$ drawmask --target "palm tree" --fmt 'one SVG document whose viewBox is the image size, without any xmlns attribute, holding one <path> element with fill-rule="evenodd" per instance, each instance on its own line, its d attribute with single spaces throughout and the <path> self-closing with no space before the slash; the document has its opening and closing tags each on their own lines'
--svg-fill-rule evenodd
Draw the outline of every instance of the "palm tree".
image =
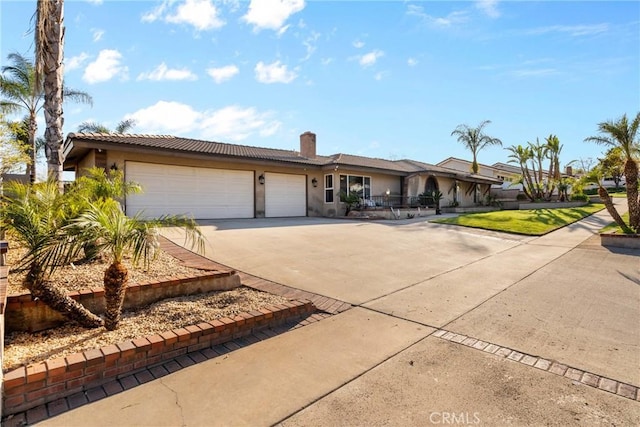
<svg viewBox="0 0 640 427">
<path fill-rule="evenodd" d="M 156 220 L 145 221 L 140 218 L 139 214 L 133 217 L 127 217 L 123 211 L 120 203 L 113 199 L 108 198 L 90 203 L 89 208 L 68 226 L 67 230 L 71 236 L 75 236 L 76 246 L 80 246 L 87 241 L 98 242 L 99 248 L 110 256 L 111 262 L 104 275 L 104 285 L 106 305 L 105 320 L 105 326 L 107 330 L 116 330 L 120 319 L 128 278 L 128 270 L 123 263 L 125 254 L 130 253 L 135 264 L 142 260 L 147 268 L 154 257 L 157 246 L 158 227 L 163 226 L 173 226 L 182 227 L 186 232 L 187 240 L 201 252 L 204 247 L 204 239 L 194 220 L 185 217 L 171 216 L 166 216 Z"/>
<path fill-rule="evenodd" d="M 125 181 L 123 172 L 119 170 L 113 170 L 106 171 L 102 168 L 98 167 L 93 167 L 85 170 L 83 175 L 77 178 L 72 185 L 72 188 L 78 192 L 80 196 L 90 202 L 111 198 L 120 201 L 126 196 L 130 194 L 136 194 L 142 192 L 141 186 L 135 182 Z"/>
<path fill-rule="evenodd" d="M 84 122 L 80 124 L 78 128 L 78 132 L 104 133 L 109 134 L 115 133 L 120 134 L 128 133 L 135 125 L 136 123 L 134 119 L 126 119 L 119 122 L 116 127 L 114 131 L 112 131 L 108 128 L 102 124 L 94 122 Z"/>
<path fill-rule="evenodd" d="M 58 182 L 59 190 L 63 191 L 62 177 L 63 169 L 63 156 L 61 151 L 64 140 L 62 127 L 63 123 L 63 65 L 64 31 L 63 18 L 64 0 L 38 0 L 37 5 L 34 33 L 35 37 L 35 87 L 39 88 L 42 84 L 44 95 L 44 112 L 46 125 L 45 136 L 48 165 L 48 176 Z"/>
<path fill-rule="evenodd" d="M 10 173 L 15 172 L 17 168 L 23 164 L 28 164 L 30 159 L 26 152 L 25 144 L 23 142 L 23 138 L 16 134 L 21 132 L 21 123 L 11 122 L 7 123 L 4 118 L 4 114 L 0 111 L 0 174 Z M 0 194 L 1 194 L 2 179 L 0 175 Z"/>
<path fill-rule="evenodd" d="M 556 185 L 560 185 L 562 176 L 561 177 L 560 164 L 560 156 L 563 146 L 556 135 L 551 134 L 549 137 L 545 138 L 546 146 L 546 155 L 550 162 L 548 173 L 546 190 L 548 199 L 550 200 L 555 189 Z M 564 195 L 559 191 L 560 199 Z"/>
<path fill-rule="evenodd" d="M 581 180 L 585 183 L 592 183 L 598 185 L 598 194 L 608 212 L 617 225 L 626 233 L 631 233 L 632 231 L 618 212 L 613 203 L 613 201 L 607 190 L 602 185 L 603 174 L 601 165 L 598 165 L 590 170 L 587 174 L 583 176 Z"/>
<path fill-rule="evenodd" d="M 479 168 L 477 160 L 477 153 L 489 145 L 502 145 L 502 141 L 497 138 L 492 138 L 482 132 L 485 126 L 491 123 L 488 119 L 479 124 L 476 128 L 472 128 L 465 124 L 459 125 L 451 134 L 451 136 L 457 136 L 457 140 L 467 147 L 472 152 L 473 160 L 471 170 L 474 174 L 478 173 Z"/>
<path fill-rule="evenodd" d="M 142 192 L 142 188 L 139 184 L 124 180 L 124 175 L 122 171 L 118 170 L 110 170 L 107 172 L 102 168 L 94 167 L 86 170 L 84 175 L 77 178 L 72 185 L 69 191 L 75 192 L 81 200 L 87 203 L 106 200 L 110 198 L 122 202 L 125 196 Z M 100 248 L 96 241 L 86 241 L 83 246 L 85 260 L 92 260 L 96 258 L 100 252 Z"/>
<path fill-rule="evenodd" d="M 547 155 L 550 161 L 549 173 L 548 177 L 560 182 L 561 177 L 560 164 L 560 159 L 559 159 L 563 146 L 556 135 L 551 134 L 545 139 L 547 147 Z"/>
<path fill-rule="evenodd" d="M 59 194 L 57 183 L 50 181 L 34 184 L 24 184 L 17 182 L 11 182 L 4 184 L 1 208 L 2 229 L 10 230 L 18 241 L 27 248 L 28 252 L 18 269 L 23 268 L 28 272 L 24 283 L 33 298 L 39 300 L 85 327 L 91 328 L 100 327 L 103 323 L 101 318 L 95 315 L 54 285 L 48 279 L 51 273 L 68 258 L 69 254 L 61 249 L 58 243 L 65 240 L 61 230 L 77 212 L 73 211 L 77 205 L 72 201 L 70 195 Z"/>
<path fill-rule="evenodd" d="M 42 84 L 36 84 L 36 73 L 33 63 L 18 53 L 10 53 L 7 58 L 12 64 L 1 67 L 0 84 L 0 94 L 2 98 L 0 102 L 0 108 L 3 113 L 13 113 L 23 110 L 27 113 L 26 121 L 28 129 L 28 138 L 29 154 L 31 161 L 26 173 L 30 176 L 30 182 L 35 182 L 38 146 L 37 135 L 37 116 L 43 107 L 44 95 L 44 88 Z M 85 92 L 64 88 L 63 93 L 64 97 L 71 100 L 88 104 L 92 104 L 92 97 Z"/>
<path fill-rule="evenodd" d="M 598 124 L 598 130 L 600 135 L 586 138 L 584 142 L 593 142 L 611 147 L 620 147 L 624 153 L 625 161 L 624 173 L 626 181 L 628 207 L 629 209 L 629 225 L 636 233 L 640 233 L 640 201 L 638 195 L 638 162 L 637 157 L 640 152 L 640 142 L 637 138 L 640 125 L 640 111 L 630 123 L 626 114 L 614 121 L 610 120 Z"/>
<path fill-rule="evenodd" d="M 535 194 L 534 181 L 527 166 L 527 162 L 533 158 L 533 154 L 530 147 L 524 147 L 521 145 L 514 146 L 516 145 L 505 148 L 512 153 L 507 157 L 509 158 L 508 163 L 515 163 L 519 165 L 521 172 L 521 182 L 523 186 L 523 192 L 525 193 L 526 197 L 533 201 L 535 200 Z"/>
</svg>

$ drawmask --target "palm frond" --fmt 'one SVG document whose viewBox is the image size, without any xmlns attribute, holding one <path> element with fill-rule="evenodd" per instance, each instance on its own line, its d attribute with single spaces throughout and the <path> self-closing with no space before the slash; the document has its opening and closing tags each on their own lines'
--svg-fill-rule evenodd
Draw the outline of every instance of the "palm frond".
<svg viewBox="0 0 640 427">
<path fill-rule="evenodd" d="M 120 121 L 116 127 L 115 132 L 121 134 L 126 133 L 137 124 L 135 120 L 130 118 L 131 119 L 127 119 Z"/>
<path fill-rule="evenodd" d="M 92 106 L 93 106 L 93 99 L 91 95 L 86 92 L 74 89 L 67 87 L 63 85 L 63 99 L 70 99 L 75 102 L 80 103 L 86 104 Z"/>
</svg>

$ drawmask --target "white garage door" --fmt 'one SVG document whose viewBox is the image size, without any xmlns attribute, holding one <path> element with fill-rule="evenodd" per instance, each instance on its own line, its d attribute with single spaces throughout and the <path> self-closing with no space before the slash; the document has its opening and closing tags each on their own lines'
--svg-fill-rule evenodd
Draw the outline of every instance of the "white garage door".
<svg viewBox="0 0 640 427">
<path fill-rule="evenodd" d="M 166 214 L 179 215 L 185 214 L 197 219 L 244 218 L 254 218 L 254 173 L 250 171 L 241 171 L 132 162 L 125 162 L 126 180 L 140 183 L 143 189 L 143 193 L 127 196 L 126 205 L 128 215 L 133 215 L 142 210 L 145 218 L 158 217 Z"/>
<path fill-rule="evenodd" d="M 306 175 L 279 174 L 275 173 L 265 173 L 265 217 L 283 217 L 306 216 Z"/>
</svg>

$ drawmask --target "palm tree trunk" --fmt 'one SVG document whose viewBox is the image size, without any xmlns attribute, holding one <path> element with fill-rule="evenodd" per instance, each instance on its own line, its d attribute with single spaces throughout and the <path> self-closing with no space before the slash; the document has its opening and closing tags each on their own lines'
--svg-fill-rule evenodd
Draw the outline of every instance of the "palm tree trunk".
<svg viewBox="0 0 640 427">
<path fill-rule="evenodd" d="M 82 326 L 86 328 L 96 328 L 103 325 L 103 320 L 99 317 L 92 313 L 81 304 L 71 298 L 64 292 L 58 288 L 43 280 L 38 279 L 39 275 L 35 271 L 30 271 L 26 279 L 26 287 L 31 291 L 32 298 L 41 300 L 44 304 L 61 313 L 71 320 L 75 321 Z"/>
<path fill-rule="evenodd" d="M 128 272 L 126 268 L 122 263 L 116 261 L 109 266 L 104 275 L 104 286 L 106 307 L 105 318 L 105 328 L 108 330 L 116 330 L 120 318 L 126 290 L 126 285 L 128 278 Z"/>
<path fill-rule="evenodd" d="M 29 176 L 30 183 L 34 183 L 36 179 L 36 172 L 37 150 L 36 144 L 37 122 L 35 111 L 32 111 L 29 118 L 28 136 L 29 140 L 29 155 L 31 162 L 31 164 L 27 166 L 27 173 Z"/>
<path fill-rule="evenodd" d="M 479 166 L 477 160 L 477 156 L 475 152 L 475 151 L 471 154 L 473 154 L 473 161 L 471 166 L 471 170 L 473 174 L 478 174 Z"/>
<path fill-rule="evenodd" d="M 527 166 L 527 173 L 529 180 L 530 186 L 530 190 L 532 197 L 532 201 L 536 201 L 535 200 L 540 198 L 539 195 L 539 188 L 537 179 L 537 175 L 534 161 L 533 160 L 531 164 L 532 168 L 532 172 L 534 172 L 532 174 Z"/>
<path fill-rule="evenodd" d="M 629 223 L 631 229 L 633 229 L 635 233 L 640 233 L 640 202 L 638 196 L 638 166 L 635 160 L 631 158 L 626 160 L 624 172 L 626 180 L 627 192 L 627 197 L 629 212 Z"/>
<path fill-rule="evenodd" d="M 629 228 L 624 221 L 617 211 L 610 196 L 605 188 L 599 185 L 598 190 L 599 196 L 605 205 L 608 212 L 614 220 L 625 232 L 630 232 Z"/>
<path fill-rule="evenodd" d="M 44 12 L 41 31 L 42 36 L 36 48 L 38 52 L 37 57 L 43 67 L 37 71 L 42 71 L 44 79 L 44 110 L 46 125 L 45 135 L 48 157 L 48 176 L 58 182 L 62 191 L 62 179 L 63 160 L 62 155 L 63 133 L 62 129 L 63 123 L 62 95 L 64 34 L 63 17 L 63 0 L 47 0 L 48 6 L 43 6 L 43 1 L 39 0 L 38 5 Z"/>
</svg>

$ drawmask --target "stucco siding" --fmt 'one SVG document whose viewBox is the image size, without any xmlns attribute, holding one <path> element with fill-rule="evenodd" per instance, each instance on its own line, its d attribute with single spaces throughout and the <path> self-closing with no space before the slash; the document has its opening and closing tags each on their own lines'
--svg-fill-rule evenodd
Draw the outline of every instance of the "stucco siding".
<svg viewBox="0 0 640 427">
<path fill-rule="evenodd" d="M 213 160 L 195 156 L 191 157 L 181 157 L 165 155 L 107 150 L 107 165 L 116 165 L 119 169 L 124 170 L 125 161 L 131 161 L 158 164 L 168 164 L 180 166 L 189 166 L 220 169 L 254 171 L 256 181 L 259 176 L 268 172 L 277 173 L 302 174 L 306 176 L 306 182 L 308 198 L 307 211 L 307 216 L 323 216 L 324 208 L 322 201 L 323 191 L 322 185 L 323 173 L 319 170 L 312 170 L 302 167 L 291 167 L 275 165 L 266 165 L 255 162 L 240 162 Z M 265 186 L 256 182 L 255 189 L 255 217 L 265 217 Z M 82 176 L 82 170 L 95 165 L 95 157 L 92 150 L 78 163 L 78 174 Z M 318 186 L 314 188 L 311 182 L 314 177 L 318 180 Z"/>
</svg>

